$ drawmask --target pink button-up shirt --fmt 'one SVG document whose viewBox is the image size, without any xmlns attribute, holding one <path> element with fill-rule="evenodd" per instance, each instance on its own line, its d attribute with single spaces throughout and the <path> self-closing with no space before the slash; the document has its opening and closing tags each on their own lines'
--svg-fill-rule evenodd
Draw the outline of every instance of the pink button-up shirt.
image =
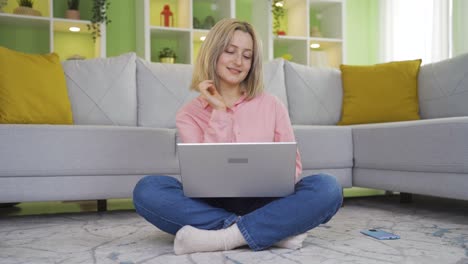
<svg viewBox="0 0 468 264">
<path fill-rule="evenodd" d="M 295 138 L 287 110 L 285 107 L 276 97 L 266 93 L 263 93 L 251 100 L 245 100 L 245 96 L 242 96 L 231 108 L 227 108 L 226 112 L 213 109 L 206 100 L 201 97 L 197 97 L 182 107 L 178 112 L 176 118 L 176 125 L 182 142 L 187 143 L 208 143 L 231 142 L 294 142 Z M 302 170 L 302 166 L 299 151 L 297 151 L 296 158 L 296 182 L 299 181 Z"/>
</svg>

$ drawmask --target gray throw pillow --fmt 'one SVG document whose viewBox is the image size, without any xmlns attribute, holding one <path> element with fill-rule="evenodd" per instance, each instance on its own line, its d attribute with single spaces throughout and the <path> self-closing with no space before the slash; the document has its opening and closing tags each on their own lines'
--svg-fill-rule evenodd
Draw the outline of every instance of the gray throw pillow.
<svg viewBox="0 0 468 264">
<path fill-rule="evenodd" d="M 136 53 L 128 53 L 116 57 L 66 61 L 62 63 L 63 66 L 73 114 L 74 123 L 80 125 L 111 125 L 136 126 L 137 116 L 136 80 L 135 76 L 136 68 L 135 63 Z"/>
<path fill-rule="evenodd" d="M 343 90 L 342 92 L 341 71 L 331 68 L 321 68 L 303 65 L 287 61 L 284 66 L 286 87 L 289 107 L 289 112 L 292 124 L 297 125 L 336 125 L 340 118 L 341 113 Z"/>
</svg>

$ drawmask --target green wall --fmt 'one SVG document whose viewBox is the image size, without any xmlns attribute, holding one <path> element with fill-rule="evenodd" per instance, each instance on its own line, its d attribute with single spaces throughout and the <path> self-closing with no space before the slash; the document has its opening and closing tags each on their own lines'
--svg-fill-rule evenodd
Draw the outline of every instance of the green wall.
<svg viewBox="0 0 468 264">
<path fill-rule="evenodd" d="M 132 51 L 136 51 L 135 10 L 135 0 L 110 0 L 110 4 L 108 14 L 109 17 L 112 22 L 107 26 L 107 56 L 109 57 Z"/>
<path fill-rule="evenodd" d="M 8 24 L 6 25 L 0 24 L 0 46 L 4 46 L 19 51 L 27 53 L 49 53 L 49 25 L 39 25 L 33 28 L 19 24 L 20 25 L 14 25 Z"/>
<path fill-rule="evenodd" d="M 378 1 L 374 0 L 346 0 L 346 64 L 365 65 L 378 63 L 378 14 L 379 12 Z"/>
<path fill-rule="evenodd" d="M 464 53 L 468 53 L 468 1 L 464 0 L 453 0 L 453 57 Z"/>
<path fill-rule="evenodd" d="M 236 3 L 236 16 L 239 20 L 246 21 L 250 23 L 252 23 L 252 1 L 250 0 L 237 0 Z"/>
</svg>

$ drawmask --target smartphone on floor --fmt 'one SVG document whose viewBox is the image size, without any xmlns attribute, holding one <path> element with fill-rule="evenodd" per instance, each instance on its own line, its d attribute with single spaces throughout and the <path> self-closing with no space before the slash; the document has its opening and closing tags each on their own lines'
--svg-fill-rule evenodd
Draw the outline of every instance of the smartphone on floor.
<svg viewBox="0 0 468 264">
<path fill-rule="evenodd" d="M 362 234 L 367 235 L 380 240 L 390 240 L 399 239 L 400 237 L 401 236 L 391 233 L 378 229 L 367 229 L 369 230 L 364 230 L 360 231 Z"/>
</svg>

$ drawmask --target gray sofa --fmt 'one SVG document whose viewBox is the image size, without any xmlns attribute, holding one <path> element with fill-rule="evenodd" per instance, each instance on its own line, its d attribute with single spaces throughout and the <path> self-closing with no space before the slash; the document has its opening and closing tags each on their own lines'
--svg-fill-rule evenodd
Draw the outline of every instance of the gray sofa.
<svg viewBox="0 0 468 264">
<path fill-rule="evenodd" d="M 115 58 L 63 62 L 75 125 L 0 125 L 0 203 L 31 201 L 64 200 L 100 200 L 131 197 L 133 187 L 141 177 L 151 174 L 178 175 L 179 171 L 176 149 L 177 135 L 175 127 L 176 110 L 198 94 L 188 91 L 193 66 L 152 63 L 139 59 L 133 52 Z M 424 120 L 401 122 L 345 126 L 336 126 L 341 114 L 342 91 L 340 70 L 315 68 L 280 60 L 270 61 L 264 65 L 266 90 L 280 98 L 288 108 L 302 158 L 303 176 L 322 171 L 336 176 L 344 188 L 358 186 L 468 200 L 468 54 L 441 62 L 422 66 L 419 77 L 420 114 Z"/>
</svg>

